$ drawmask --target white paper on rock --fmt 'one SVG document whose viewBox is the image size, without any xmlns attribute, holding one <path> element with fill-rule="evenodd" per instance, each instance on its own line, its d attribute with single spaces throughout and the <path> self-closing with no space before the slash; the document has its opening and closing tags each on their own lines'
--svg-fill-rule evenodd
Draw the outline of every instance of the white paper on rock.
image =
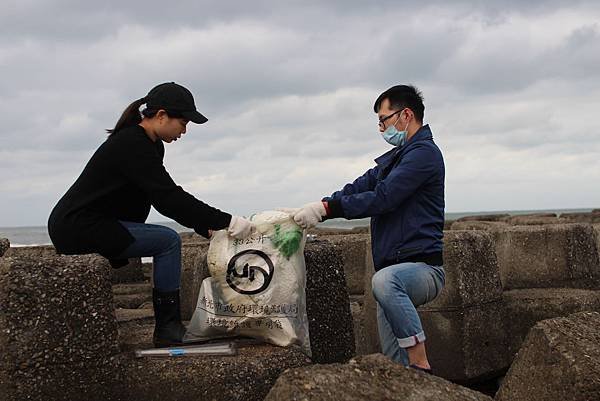
<svg viewBox="0 0 600 401">
<path fill-rule="evenodd" d="M 207 255 L 208 265 L 211 276 L 203 281 L 200 291 L 196 308 L 188 327 L 186 341 L 200 340 L 238 335 L 252 337 L 280 346 L 299 344 L 304 353 L 310 356 L 310 346 L 305 294 L 306 274 L 304 251 L 306 236 L 286 212 L 267 211 L 250 217 L 257 227 L 257 234 L 243 240 L 237 240 L 229 236 L 225 230 L 217 231 L 213 235 Z M 301 238 L 297 251 L 287 257 L 275 245 L 273 241 L 276 235 L 293 231 L 297 234 L 297 238 Z"/>
</svg>

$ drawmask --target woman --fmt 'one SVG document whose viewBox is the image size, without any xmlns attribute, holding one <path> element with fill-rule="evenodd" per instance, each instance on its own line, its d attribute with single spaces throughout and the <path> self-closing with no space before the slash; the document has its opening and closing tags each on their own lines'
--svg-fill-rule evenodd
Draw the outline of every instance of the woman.
<svg viewBox="0 0 600 401">
<path fill-rule="evenodd" d="M 157 85 L 144 97 L 135 101 L 128 106 L 113 129 L 108 130 L 109 136 L 93 155 L 79 177 L 54 208 L 49 218 L 48 228 L 51 239 L 58 252 L 64 254 L 98 253 L 109 259 L 113 267 L 124 266 L 130 257 L 154 256 L 153 303 L 156 321 L 153 339 L 156 346 L 176 345 L 182 342 L 186 330 L 181 322 L 179 293 L 181 264 L 181 239 L 175 231 L 166 227 L 144 223 L 152 206 L 162 214 L 206 237 L 214 230 L 226 229 L 234 238 L 243 238 L 253 233 L 254 225 L 246 219 L 223 212 L 200 201 L 175 184 L 163 165 L 164 149 L 163 141 L 169 143 L 178 139 L 186 132 L 186 126 L 189 121 L 199 124 L 206 122 L 206 118 L 197 111 L 191 91 L 173 82 Z M 144 104 L 146 108 L 140 113 L 139 109 Z"/>
</svg>

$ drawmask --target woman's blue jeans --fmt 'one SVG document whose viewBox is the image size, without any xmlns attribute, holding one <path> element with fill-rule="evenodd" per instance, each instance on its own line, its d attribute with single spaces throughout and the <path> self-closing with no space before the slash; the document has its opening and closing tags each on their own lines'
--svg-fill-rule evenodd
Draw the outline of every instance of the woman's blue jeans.
<svg viewBox="0 0 600 401">
<path fill-rule="evenodd" d="M 426 338 L 417 312 L 416 307 L 432 301 L 441 291 L 445 282 L 445 273 L 442 266 L 431 266 L 421 262 L 414 263 L 410 262 L 388 266 L 376 272 L 372 279 L 372 290 L 377 303 L 377 315 L 379 334 L 383 354 L 393 360 L 406 366 L 409 364 L 408 355 L 405 349 L 424 342 Z"/>
<path fill-rule="evenodd" d="M 136 240 L 118 256 L 119 258 L 142 257 L 153 257 L 153 278 L 154 288 L 158 291 L 166 292 L 176 290 L 180 288 L 181 265 L 181 239 L 178 233 L 172 229 L 164 226 L 149 224 L 124 221 L 119 221 L 130 233 Z"/>
</svg>

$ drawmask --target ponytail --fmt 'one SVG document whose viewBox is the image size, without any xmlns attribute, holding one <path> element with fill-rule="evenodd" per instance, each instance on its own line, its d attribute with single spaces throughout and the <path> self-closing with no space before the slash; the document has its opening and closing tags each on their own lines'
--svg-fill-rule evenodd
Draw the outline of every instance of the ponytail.
<svg viewBox="0 0 600 401">
<path fill-rule="evenodd" d="M 139 110 L 142 104 L 146 103 L 147 99 L 143 97 L 131 103 L 124 111 L 113 129 L 106 129 L 107 133 L 111 136 L 120 130 L 126 127 L 136 125 L 142 121 L 142 117 Z"/>
</svg>

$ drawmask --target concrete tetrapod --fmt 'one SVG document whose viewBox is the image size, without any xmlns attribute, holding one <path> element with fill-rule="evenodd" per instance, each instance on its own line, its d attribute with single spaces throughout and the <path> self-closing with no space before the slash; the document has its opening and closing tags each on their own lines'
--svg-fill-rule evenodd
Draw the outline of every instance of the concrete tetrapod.
<svg viewBox="0 0 600 401">
<path fill-rule="evenodd" d="M 307 275 L 306 290 L 306 304 L 309 323 L 309 331 L 313 363 L 321 363 L 345 362 L 350 359 L 355 353 L 354 335 L 349 300 L 341 254 L 332 244 L 326 241 L 308 241 L 305 248 L 305 258 Z"/>
<path fill-rule="evenodd" d="M 565 316 L 582 311 L 593 311 L 600 312 L 600 290 L 593 290 L 566 288 L 549 288 L 541 289 L 524 289 L 505 291 L 503 297 L 505 304 L 505 317 L 504 321 L 510 359 L 511 361 L 521 346 L 529 331 L 537 322 L 546 319 Z"/>
<path fill-rule="evenodd" d="M 136 257 L 134 258 L 129 258 L 129 263 L 126 265 L 117 269 L 111 269 L 111 279 L 112 283 L 116 284 L 127 283 L 135 283 L 144 280 L 144 274 L 142 268 L 141 257 Z"/>
<path fill-rule="evenodd" d="M 126 388 L 121 394 L 121 399 L 131 401 L 169 401 L 192 400 L 230 401 L 262 401 L 281 373 L 287 369 L 299 367 L 310 364 L 310 359 L 300 352 L 297 347 L 284 348 L 260 344 L 242 344 L 235 356 L 198 356 L 151 358 L 135 358 L 130 353 L 122 385 Z"/>
<path fill-rule="evenodd" d="M 494 232 L 496 247 L 496 253 L 500 270 L 500 277 L 504 290 L 524 288 L 600 288 L 600 264 L 593 226 L 584 224 L 561 224 L 542 226 L 517 226 Z"/>
<path fill-rule="evenodd" d="M 141 258 L 138 257 L 134 258 L 130 258 L 128 264 L 117 269 L 109 269 L 111 281 L 116 284 L 121 283 L 130 283 L 142 280 L 144 277 L 142 269 Z M 11 248 L 7 251 L 5 256 L 37 258 L 38 260 L 42 260 L 47 257 L 52 257 L 57 255 L 56 249 L 51 245 L 39 245 L 37 246 L 15 247 Z M 106 264 L 108 260 L 97 254 L 89 254 L 85 257 L 97 259 L 97 263 Z"/>
<path fill-rule="evenodd" d="M 111 398 L 110 392 L 119 380 L 120 370 L 117 365 L 116 356 L 118 352 L 117 333 L 109 274 L 110 267 L 102 259 L 91 256 L 67 256 L 47 255 L 42 259 L 26 256 L 0 258 L 0 400 L 102 400 Z"/>
<path fill-rule="evenodd" d="M 508 214 L 487 214 L 489 215 L 484 215 L 466 216 L 459 218 L 455 221 L 459 222 L 476 221 L 480 221 L 499 222 L 506 221 L 511 216 Z"/>
<path fill-rule="evenodd" d="M 594 224 L 592 225 L 594 232 L 594 237 L 596 244 L 596 248 L 598 252 L 599 256 L 599 260 L 600 258 L 600 224 Z M 597 214 L 597 215 L 600 221 L 600 213 Z"/>
<path fill-rule="evenodd" d="M 281 375 L 265 399 L 265 401 L 285 401 L 292 400 L 315 401 L 323 401 L 342 400 L 347 401 L 378 400 L 401 401 L 405 400 L 418 401 L 442 400 L 447 401 L 491 401 L 490 397 L 472 390 L 457 385 L 435 376 L 415 371 L 397 364 L 380 354 L 356 357 L 346 364 L 317 365 L 287 370 Z"/>
<path fill-rule="evenodd" d="M 0 238 L 0 257 L 2 257 L 10 247 L 10 243 L 8 239 L 4 238 Z"/>
<path fill-rule="evenodd" d="M 322 238 L 332 243 L 340 252 L 342 259 L 348 290 L 350 295 L 361 295 L 364 291 L 364 281 L 366 249 L 369 244 L 369 234 L 356 234 L 354 235 L 332 235 Z"/>
<path fill-rule="evenodd" d="M 500 221 L 455 221 L 451 226 L 451 230 L 486 230 L 491 231 L 496 230 L 500 230 L 509 226 L 508 223 Z"/>
<path fill-rule="evenodd" d="M 574 223 L 590 223 L 592 224 L 600 222 L 600 213 L 590 213 L 582 212 L 580 213 L 561 213 L 560 218 L 569 222 Z"/>
<path fill-rule="evenodd" d="M 506 376 L 496 397 L 497 401 L 591 401 L 600 399 L 600 314 L 596 312 L 581 312 L 566 317 L 550 319 L 539 322 L 531 329 L 524 343 Z"/>
<path fill-rule="evenodd" d="M 503 322 L 504 311 L 502 301 L 502 291 L 495 254 L 492 233 L 484 231 L 446 231 L 444 242 L 444 267 L 446 274 L 446 284 L 439 296 L 432 302 L 423 306 L 418 309 L 427 339 L 426 344 L 428 356 L 435 374 L 450 380 L 465 381 L 495 374 L 507 368 L 510 362 L 507 357 L 507 346 Z"/>
<path fill-rule="evenodd" d="M 210 276 L 206 259 L 209 242 L 183 242 L 182 249 L 181 284 L 180 290 L 181 306 L 181 314 L 183 320 L 190 320 L 197 305 L 200 290 L 202 282 L 205 278 Z"/>
<path fill-rule="evenodd" d="M 7 250 L 4 256 L 9 257 L 23 257 L 36 258 L 40 259 L 49 256 L 53 256 L 57 254 L 55 248 L 51 245 L 38 245 L 36 246 L 12 247 Z"/>
<path fill-rule="evenodd" d="M 362 304 L 357 312 L 353 317 L 354 331 L 355 329 L 356 351 L 356 355 L 363 355 L 377 353 L 381 351 L 378 331 L 376 311 L 377 305 L 373 295 L 371 282 L 374 274 L 374 266 L 372 254 L 371 242 L 369 238 L 367 243 L 365 257 L 364 261 L 365 265 L 364 276 L 364 294 Z"/>
<path fill-rule="evenodd" d="M 508 367 L 507 350 L 503 321 L 502 291 L 495 254 L 492 234 L 485 231 L 446 231 L 444 241 L 444 268 L 446 272 L 446 283 L 444 289 L 434 301 L 418 309 L 427 339 L 426 344 L 430 361 L 437 375 L 452 380 L 468 380 L 502 371 Z M 364 334 L 361 338 L 364 342 L 359 343 L 358 351 L 362 353 L 375 352 L 379 350 L 376 316 L 376 304 L 371 292 L 371 278 L 373 274 L 372 259 L 369 252 L 365 274 L 365 290 L 362 323 Z"/>
</svg>

